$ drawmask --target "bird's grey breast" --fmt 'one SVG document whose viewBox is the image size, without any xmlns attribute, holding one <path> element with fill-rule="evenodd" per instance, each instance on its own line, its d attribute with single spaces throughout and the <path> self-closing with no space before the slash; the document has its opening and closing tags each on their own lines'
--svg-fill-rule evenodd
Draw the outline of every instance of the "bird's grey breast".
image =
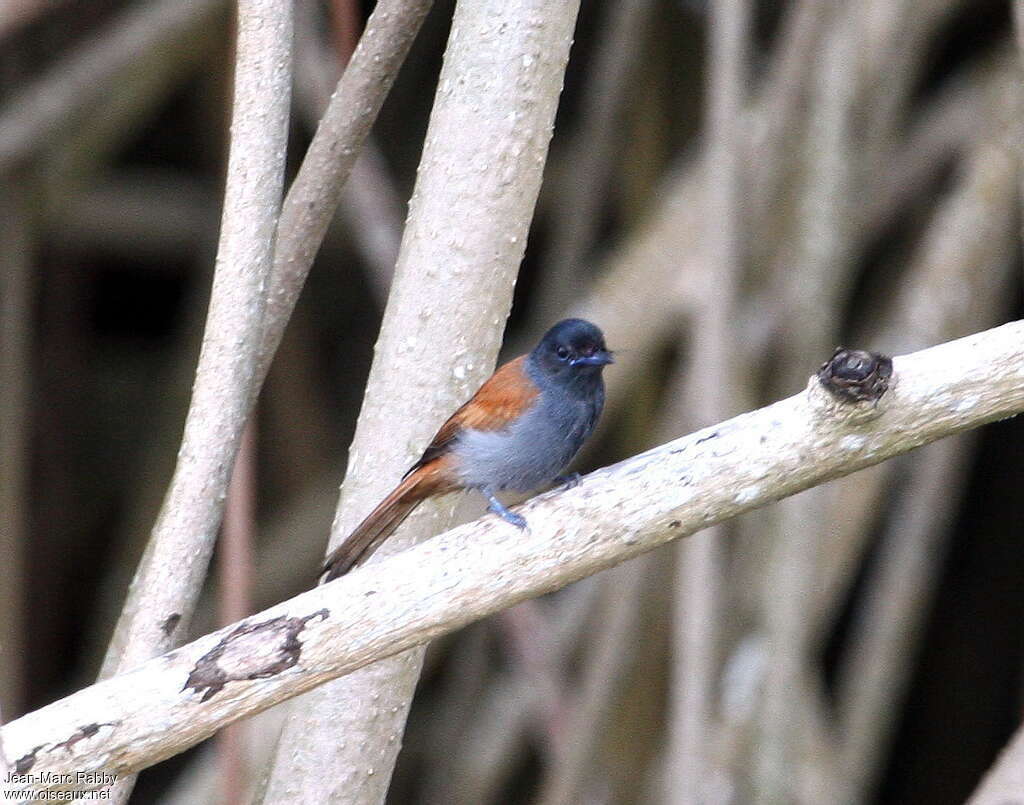
<svg viewBox="0 0 1024 805">
<path fill-rule="evenodd" d="M 595 425 L 603 404 L 603 387 L 599 393 L 583 399 L 551 389 L 538 396 L 534 405 L 506 429 L 495 431 L 468 430 L 460 434 L 455 449 L 459 459 L 460 474 L 466 486 L 528 491 L 544 485 L 560 474 L 571 461 Z"/>
</svg>

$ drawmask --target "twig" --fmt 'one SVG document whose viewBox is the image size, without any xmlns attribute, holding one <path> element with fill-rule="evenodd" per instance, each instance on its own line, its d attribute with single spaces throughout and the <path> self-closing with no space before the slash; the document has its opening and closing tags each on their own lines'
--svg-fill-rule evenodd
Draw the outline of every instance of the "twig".
<svg viewBox="0 0 1024 805">
<path fill-rule="evenodd" d="M 547 755 L 552 756 L 564 747 L 567 704 L 563 696 L 563 685 L 559 674 L 560 668 L 552 661 L 559 653 L 554 644 L 556 635 L 551 615 L 546 614 L 537 600 L 528 600 L 499 614 L 496 619 L 498 626 L 506 635 L 504 640 L 516 662 L 515 669 L 523 676 L 529 678 L 531 686 L 537 691 L 537 704 L 531 708 Z"/>
<path fill-rule="evenodd" d="M 744 132 L 741 114 L 746 102 L 752 9 L 748 0 L 728 0 L 711 6 L 711 58 L 706 155 L 708 165 L 705 222 L 701 236 L 701 255 L 708 268 L 692 335 L 692 352 L 688 372 L 678 374 L 681 386 L 671 398 L 688 403 L 681 409 L 678 401 L 673 407 L 670 427 L 689 427 L 719 420 L 742 407 L 735 321 L 745 248 L 742 208 L 744 193 Z M 713 706 L 722 636 L 720 622 L 724 559 L 722 528 L 715 527 L 698 538 L 678 545 L 676 594 L 673 603 L 673 642 L 670 704 L 668 782 L 674 797 L 687 801 L 704 801 L 709 772 Z"/>
<path fill-rule="evenodd" d="M 811 92 L 811 110 L 805 144 L 805 182 L 797 208 L 794 253 L 779 255 L 787 265 L 776 270 L 785 287 L 786 339 L 780 350 L 793 370 L 804 355 L 822 353 L 832 345 L 839 310 L 850 276 L 851 242 L 849 220 L 855 176 L 851 111 L 859 76 L 848 68 L 856 52 L 857 30 L 854 14 L 840 13 L 832 29 L 826 34 L 818 63 L 820 69 Z M 826 507 L 822 489 L 816 489 L 803 496 L 785 501 L 773 512 L 776 537 L 764 594 L 764 614 L 769 642 L 767 674 L 762 706 L 762 731 L 754 766 L 756 801 L 770 803 L 792 800 L 804 785 L 808 767 L 797 762 L 806 724 L 790 717 L 800 706 L 801 687 L 808 674 L 808 603 L 819 567 L 822 513 Z M 777 378 L 789 386 L 798 380 L 795 371 L 778 373 Z"/>
<path fill-rule="evenodd" d="M 859 791 L 871 790 L 884 759 L 902 695 L 909 680 L 924 621 L 944 557 L 948 533 L 959 497 L 950 491 L 961 489 L 973 446 L 964 436 L 934 444 L 923 450 L 882 538 L 882 544 L 865 602 L 856 614 L 851 637 L 843 656 L 838 684 L 841 766 L 848 781 Z"/>
<path fill-rule="evenodd" d="M 503 772 L 521 757 L 525 742 L 531 733 L 539 733 L 548 753 L 554 750 L 553 736 L 548 718 L 552 709 L 548 699 L 549 691 L 536 683 L 534 672 L 521 669 L 506 679 L 503 674 L 486 686 L 483 700 L 476 704 L 473 722 L 469 729 L 462 730 L 457 742 L 431 770 L 425 788 L 427 802 L 460 802 L 469 805 L 492 801 L 499 797 L 499 786 L 503 780 Z M 577 583 L 562 592 L 552 603 L 554 610 L 548 619 L 552 632 L 551 641 L 545 641 L 546 656 L 542 661 L 553 677 L 558 669 L 564 668 L 584 633 L 600 591 L 599 578 L 592 577 Z M 451 713 L 446 701 L 438 710 L 444 723 L 450 723 Z M 442 727 L 431 732 L 427 741 L 435 741 Z M 560 728 L 558 739 L 564 731 Z"/>
<path fill-rule="evenodd" d="M 800 150 L 789 147 L 798 135 L 807 114 L 799 109 L 813 78 L 813 71 L 807 69 L 808 55 L 817 51 L 826 23 L 835 17 L 837 6 L 820 0 L 801 0 L 791 5 L 783 20 L 771 66 L 759 103 L 750 110 L 750 135 L 746 140 L 746 158 L 751 186 L 749 213 L 756 237 L 752 238 L 752 248 L 757 256 L 761 257 L 759 243 L 776 244 L 777 238 L 771 230 L 779 225 L 778 207 L 783 183 L 792 172 Z"/>
<path fill-rule="evenodd" d="M 963 439 L 930 447 L 928 456 L 917 456 L 904 493 L 883 538 L 883 553 L 876 565 L 875 582 L 854 629 L 840 669 L 839 707 L 844 726 L 843 767 L 862 791 L 872 783 L 910 667 L 920 628 L 936 579 L 953 506 L 965 464 L 972 453 L 971 441 Z M 1009 313 L 1010 300 L 1006 290 L 1013 270 L 1017 197 L 1013 156 L 1000 146 L 984 143 L 972 154 L 959 184 L 939 208 L 915 257 L 915 270 L 900 296 L 895 324 L 877 340 L 883 345 L 905 344 L 910 333 L 922 342 L 959 333 L 1000 320 Z M 969 303 L 944 297 L 941 291 L 952 284 L 969 290 Z M 872 491 L 876 500 L 884 494 L 885 483 L 881 480 Z M 999 126 L 985 127 L 987 136 L 1001 137 Z"/>
<path fill-rule="evenodd" d="M 217 217 L 219 200 L 212 186 L 168 173 L 144 172 L 119 172 L 104 177 L 86 187 L 63 188 L 59 216 L 62 239 L 73 250 L 99 249 L 132 259 L 161 264 L 169 259 L 194 258 L 199 254 L 214 253 L 217 239 Z"/>
<path fill-rule="evenodd" d="M 534 296 L 539 300 L 532 315 L 538 329 L 548 326 L 579 290 L 582 264 L 598 230 L 607 195 L 608 182 L 614 170 L 616 153 L 623 145 L 623 107 L 629 91 L 635 84 L 635 73 L 644 49 L 645 37 L 654 4 L 651 0 L 623 0 L 606 6 L 603 11 L 610 18 L 602 22 L 596 56 L 588 69 L 580 115 L 581 127 L 568 145 L 571 170 L 566 173 L 558 197 L 559 207 L 572 213 L 552 215 L 551 242 Z"/>
<path fill-rule="evenodd" d="M 932 342 L 956 337 L 1000 321 L 1009 312 L 996 313 L 1005 308 L 1007 284 L 1012 272 L 1013 222 L 1016 215 L 1013 163 L 1005 149 L 982 143 L 966 161 L 966 173 L 954 192 L 940 205 L 912 259 L 910 274 L 895 301 L 896 312 L 888 316 L 889 323 L 872 336 L 872 343 L 887 351 L 911 349 Z M 829 522 L 842 523 L 826 546 L 817 605 L 809 608 L 816 613 L 814 631 L 820 635 L 832 622 L 850 584 L 869 532 L 872 515 L 889 485 L 887 471 L 861 479 L 856 492 L 846 491 L 838 496 Z M 953 287 L 970 289 L 965 298 L 953 296 L 943 290 Z M 997 125 L 980 127 L 989 134 L 1001 134 Z"/>
<path fill-rule="evenodd" d="M 605 732 L 602 728 L 626 670 L 633 659 L 643 586 L 650 577 L 651 557 L 639 558 L 611 571 L 602 577 L 601 603 L 598 609 L 600 628 L 586 661 L 583 677 L 570 716 L 565 739 L 561 743 L 537 802 L 550 805 L 587 800 L 588 790 L 594 783 L 594 755 Z"/>
<path fill-rule="evenodd" d="M 16 32 L 21 28 L 30 23 L 35 18 L 44 16 L 68 1 L 66 0 L 6 0 L 0 11 L 0 40 Z"/>
<path fill-rule="evenodd" d="M 404 202 L 399 195 L 383 154 L 371 134 L 367 138 L 344 186 L 334 221 L 343 221 L 362 258 L 368 266 L 370 283 L 382 309 L 386 303 L 399 248 L 404 219 Z M 313 18 L 313 2 L 306 0 L 297 6 L 297 38 L 296 81 L 298 106 L 307 118 L 318 120 L 328 106 L 335 81 L 333 77 L 340 68 L 338 55 L 321 43 Z M 338 39 L 347 41 L 348 35 L 339 30 L 348 26 L 338 25 Z M 340 54 L 347 63 L 350 52 Z"/>
<path fill-rule="evenodd" d="M 332 679 L 408 649 L 524 599 L 550 591 L 697 530 L 952 434 L 1024 411 L 1024 321 L 1019 321 L 893 360 L 892 386 L 878 402 L 840 403 L 824 391 L 815 377 L 800 394 L 703 430 L 587 476 L 577 488 L 541 495 L 520 507 L 532 527 L 521 533 L 491 515 L 303 594 L 108 681 L 99 683 L 7 724 L 1 732 L 9 759 L 37 774 L 88 771 L 129 773 L 190 746 L 224 725 Z"/>
</svg>

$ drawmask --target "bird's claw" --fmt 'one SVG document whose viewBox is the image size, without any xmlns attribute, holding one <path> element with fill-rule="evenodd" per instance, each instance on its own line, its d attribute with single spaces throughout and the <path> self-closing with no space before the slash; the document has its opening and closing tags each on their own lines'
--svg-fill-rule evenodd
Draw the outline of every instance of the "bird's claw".
<svg viewBox="0 0 1024 805">
<path fill-rule="evenodd" d="M 525 530 L 527 527 L 527 521 L 523 516 L 507 511 L 504 514 L 500 515 L 504 520 L 521 530 Z"/>
<path fill-rule="evenodd" d="M 491 492 L 485 490 L 485 494 L 489 502 L 489 509 L 507 522 L 522 530 L 527 528 L 527 522 L 525 518 L 508 510 Z"/>
</svg>

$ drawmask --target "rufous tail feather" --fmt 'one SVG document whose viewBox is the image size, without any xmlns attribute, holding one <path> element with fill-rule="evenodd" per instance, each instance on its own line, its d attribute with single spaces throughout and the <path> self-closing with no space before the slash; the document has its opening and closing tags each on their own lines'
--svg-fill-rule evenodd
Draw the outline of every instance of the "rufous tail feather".
<svg viewBox="0 0 1024 805">
<path fill-rule="evenodd" d="M 321 571 L 325 582 L 338 578 L 369 558 L 398 527 L 421 501 L 437 492 L 434 474 L 425 466 L 406 477 L 327 558 Z"/>
</svg>

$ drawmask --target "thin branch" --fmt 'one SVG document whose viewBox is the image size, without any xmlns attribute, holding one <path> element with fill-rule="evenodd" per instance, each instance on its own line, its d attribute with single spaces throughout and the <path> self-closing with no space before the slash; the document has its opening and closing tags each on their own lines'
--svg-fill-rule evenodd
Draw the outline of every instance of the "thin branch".
<svg viewBox="0 0 1024 805">
<path fill-rule="evenodd" d="M 885 326 L 872 336 L 872 343 L 885 350 L 903 350 L 959 336 L 995 324 L 1010 315 L 1008 289 L 1012 274 L 1016 191 L 1012 159 L 1005 149 L 985 142 L 966 160 L 963 178 L 936 211 L 910 262 L 911 267 L 900 293 L 892 295 L 896 309 Z M 833 622 L 856 573 L 873 516 L 891 483 L 887 472 L 861 478 L 857 491 L 839 494 L 829 521 L 842 524 L 827 542 L 815 605 L 808 608 L 815 614 L 812 629 L 822 635 Z M 960 299 L 942 291 L 952 287 L 968 288 L 970 293 Z M 998 137 L 1004 133 L 994 126 L 984 126 L 985 131 Z"/>
<path fill-rule="evenodd" d="M 899 706 L 910 676 L 934 587 L 939 581 L 949 530 L 959 499 L 955 490 L 962 489 L 973 446 L 963 436 L 927 447 L 923 452 L 884 534 L 866 602 L 856 611 L 852 635 L 842 660 L 838 685 L 841 764 L 846 780 L 858 791 L 872 790 L 900 710 Z"/>
<path fill-rule="evenodd" d="M 895 359 L 890 389 L 878 402 L 841 403 L 824 391 L 814 376 L 800 394 L 676 440 L 586 477 L 577 488 L 538 496 L 521 507 L 532 528 L 522 533 L 491 515 L 303 594 L 108 681 L 94 685 L 6 725 L 1 732 L 9 761 L 34 772 L 33 789 L 45 771 L 54 774 L 82 772 L 130 773 L 191 746 L 223 726 L 332 679 L 421 644 L 517 602 L 547 592 L 713 524 L 947 436 L 1024 411 L 1024 321 L 1020 321 Z"/>
<path fill-rule="evenodd" d="M 203 344 L 176 469 L 149 542 L 132 583 L 101 670 L 101 678 L 132 667 L 172 647 L 186 631 L 205 575 L 221 516 L 228 482 L 248 411 L 253 388 L 264 304 L 264 288 L 271 264 L 273 237 L 282 190 L 290 94 L 291 4 L 260 0 L 242 0 L 239 7 L 237 56 L 231 145 L 217 264 Z M 117 780 L 112 799 L 125 802 L 135 782 L 129 777 Z"/>
<path fill-rule="evenodd" d="M 601 601 L 598 610 L 600 630 L 595 636 L 567 727 L 565 739 L 561 741 L 549 775 L 537 800 L 542 805 L 557 805 L 568 802 L 588 801 L 587 795 L 595 780 L 595 755 L 605 732 L 603 725 L 615 700 L 616 693 L 635 654 L 633 644 L 637 639 L 643 585 L 650 579 L 651 561 L 648 555 L 613 570 L 602 578 Z"/>
<path fill-rule="evenodd" d="M 0 585 L 0 703 L 9 715 L 19 712 L 23 706 L 26 623 L 24 608 L 25 582 L 25 552 L 29 542 L 28 535 L 30 405 L 32 317 L 32 224 L 16 177 L 7 177 L 8 186 L 0 194 L 0 555 L 3 559 L 3 581 Z"/>
<path fill-rule="evenodd" d="M 705 219 L 699 247 L 707 271 L 692 336 L 693 347 L 687 373 L 678 373 L 679 392 L 672 413 L 673 425 L 697 426 L 720 420 L 742 407 L 737 356 L 736 313 L 745 255 L 742 203 L 744 196 L 743 147 L 745 143 L 742 112 L 747 100 L 752 9 L 749 0 L 724 0 L 711 6 L 711 50 L 706 156 L 708 167 Z M 667 782 L 674 795 L 684 801 L 704 801 L 709 777 L 714 694 L 720 659 L 724 550 L 723 529 L 715 527 L 698 538 L 677 546 L 677 580 L 673 604 L 673 637 Z"/>
<path fill-rule="evenodd" d="M 256 367 L 267 278 L 282 187 L 290 94 L 291 4 L 262 0 L 244 0 L 240 7 L 231 146 L 216 272 L 196 379 L 175 473 L 103 664 L 102 677 L 131 667 L 171 647 L 186 628 L 205 574 L 222 513 L 229 478 L 257 382 Z"/>
<path fill-rule="evenodd" d="M 335 227 L 340 221 L 368 267 L 370 283 L 382 309 L 385 305 L 399 251 L 406 206 L 398 192 L 382 152 L 371 134 L 367 138 L 344 186 L 335 215 Z M 323 45 L 316 27 L 314 2 L 306 0 L 297 6 L 296 99 L 301 115 L 318 121 L 329 104 L 341 61 L 349 61 L 351 49 L 340 54 Z M 338 10 L 334 16 L 338 21 L 335 38 L 340 43 L 348 40 L 353 2 L 344 2 L 346 11 Z"/>
<path fill-rule="evenodd" d="M 539 733 L 539 738 L 549 755 L 555 746 L 550 718 L 553 708 L 548 683 L 537 684 L 535 673 L 523 669 L 506 680 L 503 675 L 486 686 L 481 700 L 476 702 L 473 721 L 468 729 L 463 729 L 446 745 L 437 739 L 449 736 L 450 707 L 439 708 L 444 723 L 429 733 L 425 741 L 449 747 L 442 758 L 430 771 L 425 787 L 427 802 L 459 802 L 468 805 L 497 800 L 505 771 L 521 756 L 528 738 Z M 551 626 L 550 639 L 544 641 L 546 676 L 554 677 L 559 670 L 565 668 L 588 626 L 600 589 L 599 578 L 590 578 L 577 583 L 557 596 L 546 622 Z M 559 739 L 565 730 L 559 729 Z"/>
<path fill-rule="evenodd" d="M 251 613 L 251 593 L 253 581 L 253 544 L 256 527 L 256 457 L 255 416 L 246 425 L 228 491 L 221 538 L 219 542 L 218 581 L 220 623 L 227 624 L 241 620 Z M 236 723 L 225 729 L 218 735 L 218 746 L 221 788 L 220 802 L 230 805 L 240 805 L 246 798 L 250 770 L 247 764 L 247 745 L 250 739 L 248 723 Z"/>
<path fill-rule="evenodd" d="M 171 173 L 118 171 L 100 178 L 86 186 L 64 186 L 57 217 L 63 241 L 71 251 L 100 250 L 143 262 L 161 264 L 167 261 L 215 253 L 220 199 L 212 185 Z"/>
<path fill-rule="evenodd" d="M 854 14 L 841 13 L 825 36 L 811 92 L 811 111 L 802 150 L 804 183 L 797 206 L 793 252 L 778 255 L 783 264 L 775 270 L 783 285 L 787 322 L 781 352 L 789 369 L 775 376 L 787 384 L 794 381 L 801 356 L 821 353 L 834 343 L 833 331 L 851 274 L 852 241 L 849 220 L 856 180 L 851 112 L 860 75 L 849 66 L 856 54 L 857 28 Z M 763 612 L 769 640 L 767 673 L 762 704 L 762 730 L 754 765 L 755 802 L 771 803 L 792 800 L 805 783 L 809 765 L 798 763 L 808 720 L 794 720 L 808 675 L 809 602 L 820 565 L 821 524 L 825 503 L 823 490 L 815 489 L 806 495 L 783 502 L 771 514 L 770 526 L 775 532 L 772 561 L 765 582 Z"/>
<path fill-rule="evenodd" d="M 558 194 L 558 204 L 573 214 L 552 216 L 551 244 L 534 294 L 538 301 L 531 316 L 542 327 L 554 320 L 560 310 L 579 292 L 582 265 L 599 229 L 609 181 L 615 167 L 617 151 L 623 147 L 625 136 L 622 118 L 626 99 L 635 85 L 635 75 L 644 51 L 648 23 L 655 5 L 653 0 L 622 0 L 607 5 L 603 12 L 610 17 L 600 26 L 601 36 L 593 62 L 588 69 L 588 80 L 583 86 L 584 97 L 580 114 L 581 127 L 568 145 L 570 170 L 564 174 L 563 187 Z"/>
</svg>

